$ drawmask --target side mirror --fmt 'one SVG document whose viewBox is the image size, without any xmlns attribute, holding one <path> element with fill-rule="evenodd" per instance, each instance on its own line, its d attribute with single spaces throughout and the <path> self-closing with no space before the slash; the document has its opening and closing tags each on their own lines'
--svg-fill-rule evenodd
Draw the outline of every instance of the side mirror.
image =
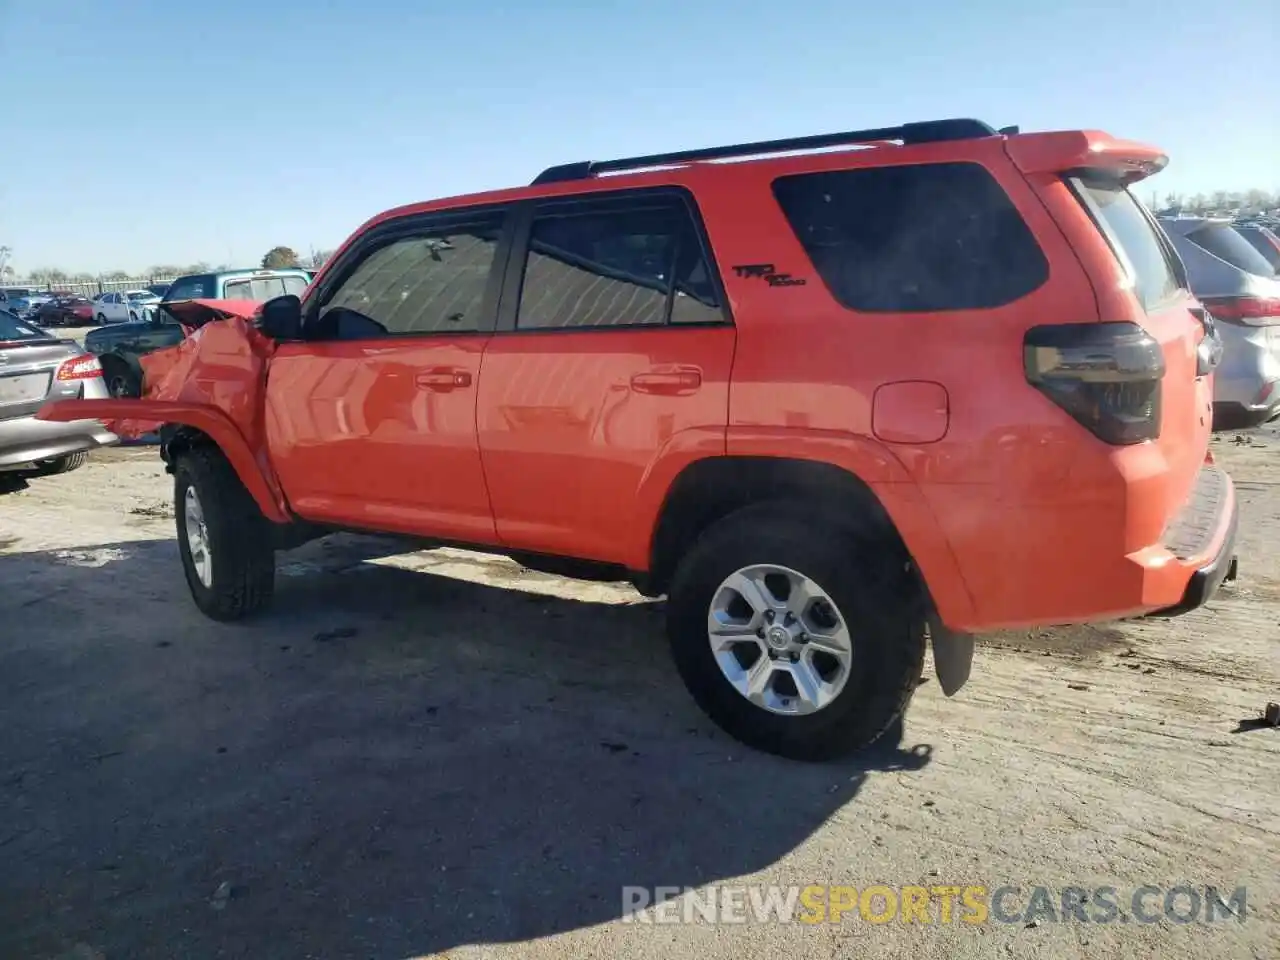
<svg viewBox="0 0 1280 960">
<path fill-rule="evenodd" d="M 288 294 L 266 301 L 262 306 L 258 325 L 263 334 L 277 341 L 296 341 L 302 339 L 302 320 L 301 303 L 298 295 Z"/>
</svg>

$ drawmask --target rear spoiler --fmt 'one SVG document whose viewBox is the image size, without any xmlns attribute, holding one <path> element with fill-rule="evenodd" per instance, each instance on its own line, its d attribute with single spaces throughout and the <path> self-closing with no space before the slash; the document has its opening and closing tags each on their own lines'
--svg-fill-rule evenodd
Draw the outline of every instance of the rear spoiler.
<svg viewBox="0 0 1280 960">
<path fill-rule="evenodd" d="M 1168 165 L 1168 157 L 1157 148 L 1139 142 L 1117 139 L 1102 131 L 1086 130 L 1023 134 L 1009 137 L 1005 143 L 1006 151 L 1017 167 L 1025 174 L 1064 174 L 1079 171 L 1100 171 L 1116 176 L 1127 186 L 1158 173 Z"/>
</svg>

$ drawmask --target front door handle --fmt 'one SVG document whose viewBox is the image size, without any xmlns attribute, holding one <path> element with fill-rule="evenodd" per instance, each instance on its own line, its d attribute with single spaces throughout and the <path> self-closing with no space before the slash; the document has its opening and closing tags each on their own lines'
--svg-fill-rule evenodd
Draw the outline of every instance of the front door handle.
<svg viewBox="0 0 1280 960">
<path fill-rule="evenodd" d="M 416 375 L 415 381 L 418 387 L 439 391 L 449 391 L 455 389 L 469 387 L 472 381 L 470 372 L 462 369 L 446 368 L 427 370 Z"/>
<path fill-rule="evenodd" d="M 701 370 L 695 367 L 679 367 L 670 369 L 657 369 L 635 374 L 631 378 L 630 383 L 634 392 L 662 395 L 687 395 L 696 392 L 702 384 Z"/>
</svg>

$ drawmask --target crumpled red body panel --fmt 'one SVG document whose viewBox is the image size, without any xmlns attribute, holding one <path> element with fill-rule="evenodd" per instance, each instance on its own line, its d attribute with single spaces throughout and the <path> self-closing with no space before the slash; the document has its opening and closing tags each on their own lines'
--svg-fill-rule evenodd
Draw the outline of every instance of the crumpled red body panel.
<svg viewBox="0 0 1280 960">
<path fill-rule="evenodd" d="M 141 437 L 168 422 L 193 426 L 211 436 L 225 454 L 266 517 L 277 522 L 288 522 L 289 510 L 266 451 L 264 394 L 268 361 L 275 350 L 275 342 L 258 331 L 251 321 L 253 304 L 234 303 L 234 313 L 217 301 L 190 301 L 182 304 L 181 322 L 191 324 L 188 337 L 177 346 L 143 356 L 144 396 L 140 399 L 64 400 L 47 403 L 36 416 L 53 422 L 96 418 L 121 437 Z"/>
<path fill-rule="evenodd" d="M 179 321 L 187 335 L 178 345 L 141 356 L 143 399 L 207 404 L 218 407 L 233 421 L 251 447 L 257 449 L 261 440 L 261 391 L 265 383 L 265 364 L 276 345 L 250 324 L 260 305 L 250 301 L 192 300 L 166 304 L 165 309 Z M 161 424 L 151 421 L 123 419 L 104 422 L 107 428 L 123 438 L 137 438 L 156 431 Z"/>
</svg>

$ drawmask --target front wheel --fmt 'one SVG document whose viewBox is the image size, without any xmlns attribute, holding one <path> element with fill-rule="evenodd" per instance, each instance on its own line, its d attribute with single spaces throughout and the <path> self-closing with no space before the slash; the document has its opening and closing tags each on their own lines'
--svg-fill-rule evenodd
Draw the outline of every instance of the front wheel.
<svg viewBox="0 0 1280 960">
<path fill-rule="evenodd" d="M 197 607 L 210 618 L 221 621 L 240 620 L 268 606 L 274 590 L 274 551 L 268 522 L 221 451 L 211 446 L 196 446 L 179 457 L 175 466 L 175 513 L 180 554 L 187 583 Z"/>
<path fill-rule="evenodd" d="M 871 746 L 903 715 L 922 673 L 927 631 L 925 610 L 902 548 L 835 530 L 822 517 L 785 506 L 765 504 L 736 512 L 708 529 L 677 568 L 668 597 L 668 632 L 677 669 L 698 705 L 727 733 L 749 746 L 796 760 L 827 760 Z"/>
<path fill-rule="evenodd" d="M 98 313 L 96 317 L 96 322 L 98 326 L 104 325 L 108 322 L 104 313 Z"/>
</svg>

